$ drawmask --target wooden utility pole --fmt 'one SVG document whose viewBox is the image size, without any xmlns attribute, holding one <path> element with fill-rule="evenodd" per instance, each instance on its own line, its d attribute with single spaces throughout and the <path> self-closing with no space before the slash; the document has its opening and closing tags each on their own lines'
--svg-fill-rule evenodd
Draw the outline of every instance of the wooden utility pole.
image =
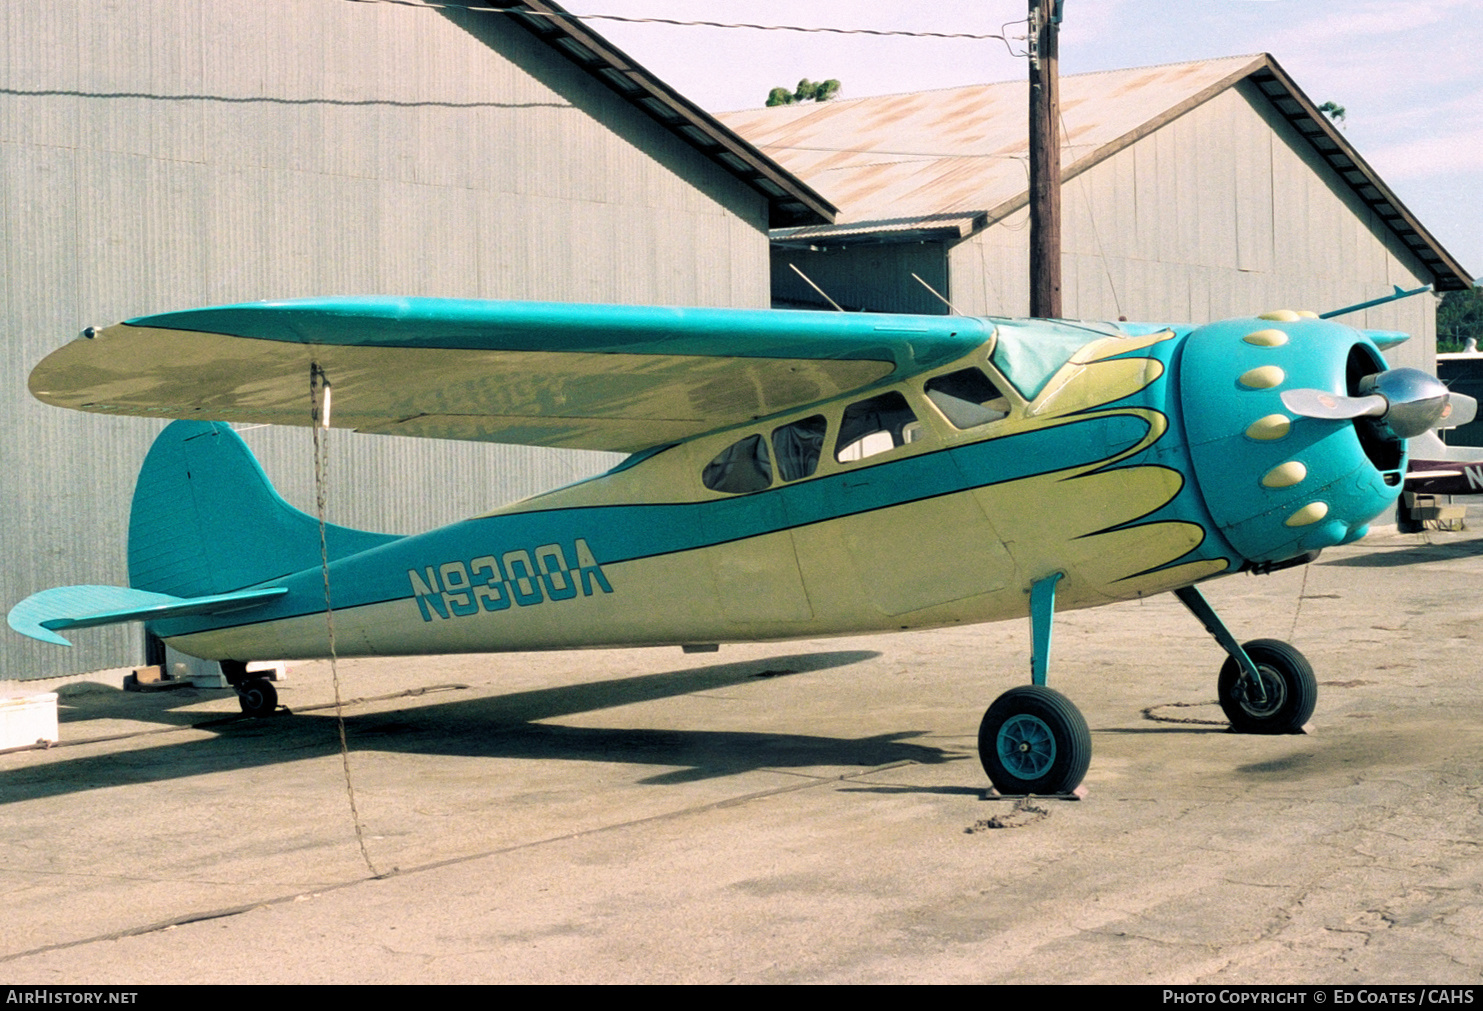
<svg viewBox="0 0 1483 1011">
<path fill-rule="evenodd" d="M 1061 280 L 1062 272 L 1061 241 L 1061 172 L 1059 134 L 1058 63 L 1058 32 L 1062 0 L 1029 0 L 1029 37 L 1030 45 L 1029 100 L 1030 316 L 1040 318 L 1062 316 Z"/>
</svg>

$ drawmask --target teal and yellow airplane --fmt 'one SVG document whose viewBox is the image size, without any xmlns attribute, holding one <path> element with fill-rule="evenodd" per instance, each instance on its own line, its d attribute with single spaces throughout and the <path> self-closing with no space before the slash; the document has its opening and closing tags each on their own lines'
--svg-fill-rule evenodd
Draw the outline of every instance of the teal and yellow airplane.
<svg viewBox="0 0 1483 1011">
<path fill-rule="evenodd" d="M 1237 731 L 1280 734 L 1301 728 L 1315 707 L 1316 681 L 1305 657 L 1281 641 L 1237 642 L 1194 585 L 1213 576 L 1302 565 L 1323 548 L 1355 541 L 1402 490 L 1408 437 L 1470 419 L 1477 405 L 1416 370 L 1388 368 L 1381 351 L 1406 335 L 1357 329 L 1290 310 L 1195 327 L 1038 320 L 377 298 L 321 298 L 171 312 L 86 331 L 36 366 L 29 386 L 43 402 L 92 412 L 174 418 L 147 454 L 133 498 L 128 547 L 129 587 L 70 586 L 36 593 L 10 610 L 12 629 L 63 646 L 62 630 L 138 619 L 181 652 L 219 661 L 250 715 L 275 710 L 272 684 L 246 672 L 249 660 L 327 657 L 326 578 L 332 590 L 337 655 L 358 656 L 774 641 L 1031 617 L 1032 682 L 1000 695 L 982 720 L 978 747 L 989 778 L 1004 793 L 1061 793 L 1077 788 L 1091 760 L 1088 726 L 1068 699 L 1046 686 L 1054 613 L 1173 591 L 1229 653 L 1218 680 L 1221 704 Z M 370 433 L 629 452 L 610 472 L 429 533 L 401 537 L 327 526 L 292 508 L 275 493 L 231 422 L 344 427 Z"/>
</svg>

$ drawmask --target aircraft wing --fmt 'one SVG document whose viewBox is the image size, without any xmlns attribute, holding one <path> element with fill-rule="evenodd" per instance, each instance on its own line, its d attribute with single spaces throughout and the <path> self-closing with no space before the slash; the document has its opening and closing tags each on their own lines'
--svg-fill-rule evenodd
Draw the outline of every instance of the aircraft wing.
<svg viewBox="0 0 1483 1011">
<path fill-rule="evenodd" d="M 39 362 L 30 377 L 31 392 L 46 403 L 97 413 L 288 425 L 311 424 L 310 369 L 317 362 L 332 386 L 331 425 L 372 433 L 633 452 L 899 378 L 949 362 L 992 338 L 993 323 L 976 318 L 373 297 L 343 297 L 243 304 L 154 315 L 87 332 Z"/>
</svg>

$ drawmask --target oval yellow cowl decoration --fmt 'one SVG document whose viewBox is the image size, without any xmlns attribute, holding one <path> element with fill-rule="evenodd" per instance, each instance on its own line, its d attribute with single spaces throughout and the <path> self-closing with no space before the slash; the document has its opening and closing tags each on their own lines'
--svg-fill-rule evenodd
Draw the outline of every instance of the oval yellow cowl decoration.
<svg viewBox="0 0 1483 1011">
<path fill-rule="evenodd" d="M 1283 414 L 1271 414 L 1258 419 L 1245 429 L 1245 435 L 1249 438 L 1260 441 L 1268 441 L 1280 439 L 1286 436 L 1290 430 L 1291 420 Z"/>
<path fill-rule="evenodd" d="M 1281 368 L 1271 365 L 1266 365 L 1251 369 L 1243 374 L 1238 379 L 1239 384 L 1250 389 L 1269 389 L 1279 385 L 1285 380 L 1285 374 Z"/>
<path fill-rule="evenodd" d="M 1303 481 L 1307 475 L 1307 468 L 1303 463 L 1296 461 L 1288 461 L 1273 468 L 1262 478 L 1260 483 L 1264 487 L 1274 489 L 1291 487 Z"/>
<path fill-rule="evenodd" d="M 1314 502 L 1306 505 L 1291 515 L 1284 523 L 1290 527 L 1299 527 L 1309 525 L 1322 519 L 1327 515 L 1328 507 L 1326 503 L 1320 502 Z"/>
<path fill-rule="evenodd" d="M 1277 329 L 1264 329 L 1249 334 L 1242 338 L 1245 343 L 1261 347 L 1277 347 L 1285 345 L 1289 339 L 1286 333 Z"/>
</svg>

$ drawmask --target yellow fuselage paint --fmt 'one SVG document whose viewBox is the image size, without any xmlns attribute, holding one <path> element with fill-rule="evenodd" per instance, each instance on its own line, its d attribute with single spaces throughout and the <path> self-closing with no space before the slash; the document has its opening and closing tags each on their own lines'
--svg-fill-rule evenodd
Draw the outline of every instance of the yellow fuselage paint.
<svg viewBox="0 0 1483 1011">
<path fill-rule="evenodd" d="M 385 655 L 778 640 L 991 621 L 1026 615 L 1031 584 L 1059 571 L 1058 609 L 1086 607 L 1162 592 L 1230 569 L 1230 559 L 1204 557 L 1179 563 L 1207 538 L 1200 522 L 1145 519 L 1173 501 L 1187 481 L 1182 454 L 1163 411 L 1148 406 L 1119 406 L 1164 377 L 1165 365 L 1154 357 L 1118 357 L 1173 337 L 1167 332 L 1147 337 L 1090 341 L 1029 403 L 989 364 L 986 349 L 932 373 L 695 438 L 613 473 L 488 513 L 490 523 L 531 513 L 603 516 L 603 510 L 639 506 L 699 506 L 740 498 L 706 489 L 700 475 L 719 452 L 754 432 L 764 436 L 799 419 L 823 414 L 829 432 L 815 473 L 790 485 L 835 479 L 838 495 L 865 494 L 899 462 L 922 457 L 932 467 L 956 467 L 954 449 L 1115 415 L 1134 419 L 1146 434 L 1135 443 L 1064 468 L 1043 460 L 1031 476 L 996 482 L 992 474 L 964 479 L 960 489 L 728 540 L 719 530 L 700 546 L 617 561 L 601 560 L 612 592 L 592 591 L 561 602 L 446 618 L 420 608 L 413 595 L 335 612 L 336 648 L 341 655 Z M 183 635 L 171 642 L 179 649 L 202 656 L 318 657 L 327 654 L 323 613 Z M 889 390 L 902 394 L 923 426 L 918 438 L 880 455 L 849 463 L 835 459 L 835 437 L 847 406 Z M 965 431 L 955 427 L 924 393 L 925 382 L 971 364 L 987 371 L 1007 394 L 1009 416 Z M 788 485 L 775 473 L 765 496 Z M 574 534 L 599 544 L 599 529 Z"/>
</svg>

